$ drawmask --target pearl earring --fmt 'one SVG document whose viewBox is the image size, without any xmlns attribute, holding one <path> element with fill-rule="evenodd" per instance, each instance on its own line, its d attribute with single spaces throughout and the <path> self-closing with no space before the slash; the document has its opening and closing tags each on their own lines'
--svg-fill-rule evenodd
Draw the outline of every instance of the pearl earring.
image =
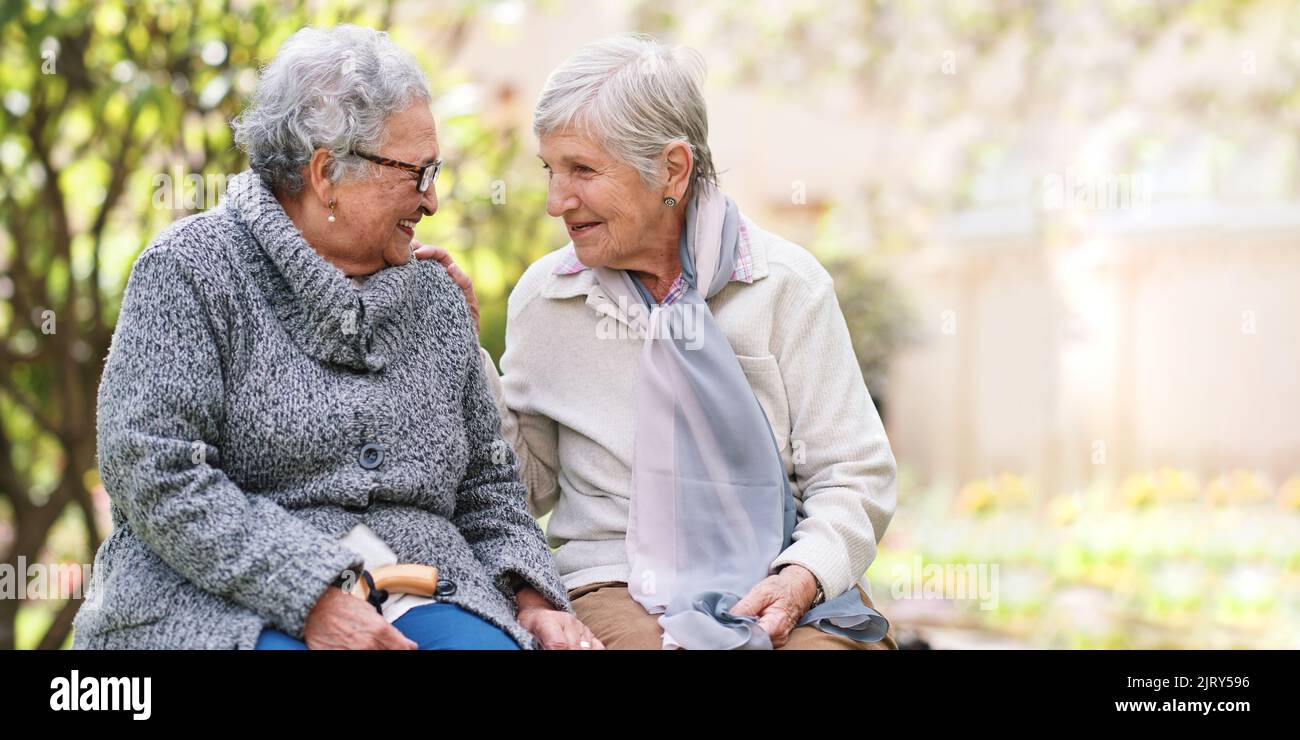
<svg viewBox="0 0 1300 740">
<path fill-rule="evenodd" d="M 670 196 L 664 198 L 663 202 L 665 206 L 671 207 L 675 206 L 677 202 L 675 198 Z"/>
<path fill-rule="evenodd" d="M 334 213 L 335 201 L 331 200 L 329 204 L 330 211 L 330 215 L 328 216 L 328 220 L 331 224 L 337 220 Z"/>
</svg>

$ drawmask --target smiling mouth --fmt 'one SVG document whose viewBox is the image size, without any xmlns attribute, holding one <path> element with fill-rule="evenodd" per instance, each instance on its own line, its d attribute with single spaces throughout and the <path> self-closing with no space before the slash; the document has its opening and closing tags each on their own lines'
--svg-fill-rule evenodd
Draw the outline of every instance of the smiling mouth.
<svg viewBox="0 0 1300 740">
<path fill-rule="evenodd" d="M 410 219 L 403 219 L 398 222 L 398 228 L 407 234 L 413 237 L 414 235 L 414 228 L 418 220 Z"/>
<path fill-rule="evenodd" d="M 596 226 L 600 225 L 601 222 L 585 222 L 581 223 L 571 223 L 567 224 L 568 228 L 571 233 L 578 234 L 588 231 Z"/>
</svg>

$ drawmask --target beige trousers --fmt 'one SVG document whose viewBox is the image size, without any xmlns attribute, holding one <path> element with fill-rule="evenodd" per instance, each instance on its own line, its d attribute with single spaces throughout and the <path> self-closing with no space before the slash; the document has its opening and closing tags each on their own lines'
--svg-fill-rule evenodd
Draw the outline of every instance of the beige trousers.
<svg viewBox="0 0 1300 740">
<path fill-rule="evenodd" d="M 630 596 L 626 582 L 608 581 L 583 586 L 570 590 L 568 594 L 577 616 L 597 637 L 607 649 L 627 649 L 662 650 L 662 630 L 658 624 L 658 616 L 650 614 Z M 784 650 L 821 650 L 830 649 L 859 650 L 897 650 L 892 623 L 886 636 L 878 642 L 862 643 L 837 635 L 826 633 L 812 626 L 797 627 L 791 633 Z M 867 595 L 859 590 L 864 603 L 874 608 Z"/>
</svg>

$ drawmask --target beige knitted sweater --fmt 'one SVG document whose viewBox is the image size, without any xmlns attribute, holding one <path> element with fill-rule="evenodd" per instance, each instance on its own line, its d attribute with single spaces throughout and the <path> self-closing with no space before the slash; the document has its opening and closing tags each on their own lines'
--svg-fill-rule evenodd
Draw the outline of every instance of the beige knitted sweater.
<svg viewBox="0 0 1300 740">
<path fill-rule="evenodd" d="M 754 264 L 753 283 L 732 282 L 707 301 L 773 427 L 803 517 L 793 535 L 793 543 L 772 562 L 772 570 L 789 562 L 803 565 L 816 576 L 829 600 L 862 580 L 895 509 L 895 462 L 884 430 L 864 382 L 829 274 L 807 251 L 746 221 Z M 551 274 L 565 249 L 559 249 L 530 265 L 509 297 L 506 342 L 501 377 L 486 350 L 480 354 L 502 416 L 503 438 L 513 444 L 535 516 L 550 513 L 547 534 L 567 589 L 604 580 L 627 581 L 626 536 L 631 482 L 634 383 L 642 340 L 635 336 L 588 269 L 571 275 Z"/>
</svg>

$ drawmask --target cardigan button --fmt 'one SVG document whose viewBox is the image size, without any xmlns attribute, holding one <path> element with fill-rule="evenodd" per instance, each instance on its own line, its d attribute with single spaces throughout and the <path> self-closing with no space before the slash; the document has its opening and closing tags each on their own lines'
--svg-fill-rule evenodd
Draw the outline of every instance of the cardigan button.
<svg viewBox="0 0 1300 740">
<path fill-rule="evenodd" d="M 436 595 L 439 597 L 448 597 L 454 595 L 458 589 L 456 585 L 453 581 L 439 579 L 436 588 Z"/>
<path fill-rule="evenodd" d="M 368 470 L 373 470 L 377 468 L 382 464 L 384 457 L 384 449 L 382 445 L 371 443 L 365 445 L 361 450 L 358 460 L 361 467 Z"/>
</svg>

